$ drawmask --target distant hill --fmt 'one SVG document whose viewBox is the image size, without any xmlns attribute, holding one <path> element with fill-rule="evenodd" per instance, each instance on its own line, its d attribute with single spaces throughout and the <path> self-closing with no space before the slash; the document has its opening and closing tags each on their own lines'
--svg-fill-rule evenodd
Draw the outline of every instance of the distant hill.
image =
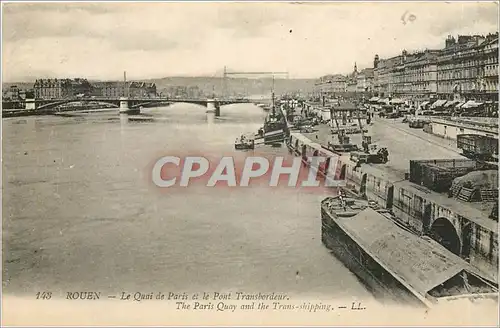
<svg viewBox="0 0 500 328">
<path fill-rule="evenodd" d="M 159 93 L 165 91 L 170 87 L 177 86 L 185 87 L 196 86 L 205 94 L 215 93 L 220 95 L 223 91 L 223 78 L 219 77 L 164 77 L 166 78 L 143 80 L 145 82 L 155 82 Z M 227 78 L 227 89 L 230 94 L 235 93 L 243 95 L 267 94 L 271 93 L 273 83 L 272 78 L 262 78 L 258 79 L 244 78 Z M 306 93 L 313 91 L 315 79 L 275 79 L 274 84 L 274 90 L 277 95 L 289 92 L 297 92 Z M 17 83 L 3 83 L 3 91 L 7 90 L 11 85 L 15 85 L 22 89 L 31 89 L 35 83 L 23 82 Z"/>
<path fill-rule="evenodd" d="M 208 94 L 214 93 L 217 94 L 222 94 L 223 90 L 223 78 L 219 77 L 168 77 L 164 78 L 147 80 L 156 83 L 158 92 L 173 86 L 198 86 L 203 93 Z M 262 78 L 258 79 L 242 78 L 227 78 L 227 92 L 245 95 L 264 94 L 271 93 L 273 83 L 272 78 Z M 303 93 L 307 93 L 313 91 L 315 79 L 275 79 L 274 84 L 274 89 L 276 94 L 282 94 L 288 92 L 295 92 L 299 91 Z"/>
</svg>

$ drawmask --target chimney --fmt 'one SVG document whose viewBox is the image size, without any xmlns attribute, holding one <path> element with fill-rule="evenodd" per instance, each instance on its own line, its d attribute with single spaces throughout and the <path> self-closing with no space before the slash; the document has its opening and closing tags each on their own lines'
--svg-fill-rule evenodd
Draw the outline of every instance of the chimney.
<svg viewBox="0 0 500 328">
<path fill-rule="evenodd" d="M 375 69 L 378 68 L 379 60 L 379 56 L 377 53 L 374 58 L 374 60 L 373 64 Z"/>
<path fill-rule="evenodd" d="M 456 41 L 454 37 L 450 35 L 449 34 L 445 42 L 445 48 L 448 48 L 454 45 Z"/>
<path fill-rule="evenodd" d="M 402 52 L 401 62 L 403 63 L 406 62 L 407 56 L 407 52 L 408 51 L 404 50 Z"/>
</svg>

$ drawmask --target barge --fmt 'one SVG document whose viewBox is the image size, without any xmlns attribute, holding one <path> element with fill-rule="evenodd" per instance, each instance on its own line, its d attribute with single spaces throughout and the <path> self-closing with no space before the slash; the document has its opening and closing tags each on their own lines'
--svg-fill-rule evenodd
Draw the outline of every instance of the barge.
<svg viewBox="0 0 500 328">
<path fill-rule="evenodd" d="M 472 302 L 489 301 L 498 302 L 498 285 L 484 277 L 473 267 L 462 259 L 449 251 L 429 237 L 421 237 L 398 225 L 396 221 L 392 220 L 389 212 L 370 207 L 369 203 L 361 200 L 338 197 L 326 197 L 321 203 L 322 235 L 322 243 L 359 278 L 377 298 L 385 301 L 410 304 L 432 309 L 437 305 L 465 299 Z"/>
</svg>

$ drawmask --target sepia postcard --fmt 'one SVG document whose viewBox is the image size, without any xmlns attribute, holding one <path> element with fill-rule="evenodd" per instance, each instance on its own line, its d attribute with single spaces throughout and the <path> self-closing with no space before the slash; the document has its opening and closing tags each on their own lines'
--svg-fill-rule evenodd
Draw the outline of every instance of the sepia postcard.
<svg viewBox="0 0 500 328">
<path fill-rule="evenodd" d="M 208 2 L 41 2 L 2 1 L 2 326 L 409 326 L 498 326 L 498 179 L 499 2 Z"/>
</svg>

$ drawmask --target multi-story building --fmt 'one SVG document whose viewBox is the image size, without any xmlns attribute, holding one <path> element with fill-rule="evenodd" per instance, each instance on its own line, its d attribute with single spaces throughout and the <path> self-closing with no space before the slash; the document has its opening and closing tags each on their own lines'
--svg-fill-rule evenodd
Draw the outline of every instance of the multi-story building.
<svg viewBox="0 0 500 328">
<path fill-rule="evenodd" d="M 386 59 L 380 59 L 377 54 L 374 59 L 374 73 L 373 90 L 378 96 L 404 98 L 417 107 L 421 104 L 439 99 L 444 104 L 448 100 L 460 101 L 473 100 L 479 102 L 493 104 L 498 101 L 498 33 L 482 36 L 460 36 L 456 39 L 450 36 L 445 42 L 445 48 L 438 50 L 426 50 L 409 54 L 405 49 L 400 55 Z"/>
<path fill-rule="evenodd" d="M 397 56 L 386 59 L 380 59 L 376 54 L 374 62 L 374 92 L 380 97 L 390 97 L 394 91 L 394 78 L 396 73 L 394 68 L 401 63 L 402 56 Z"/>
<path fill-rule="evenodd" d="M 98 82 L 93 85 L 93 95 L 112 98 L 116 98 L 126 96 L 133 98 L 153 98 L 157 96 L 156 87 L 155 83 L 135 82 L 130 82 L 126 83 L 120 82 Z"/>
<path fill-rule="evenodd" d="M 152 98 L 156 96 L 156 86 L 154 83 L 136 82 L 130 82 L 128 86 L 128 96 L 132 98 Z"/>
<path fill-rule="evenodd" d="M 401 58 L 401 64 L 396 67 L 394 73 L 395 95 L 402 98 L 406 99 L 411 106 L 418 107 L 421 103 L 430 101 L 436 98 L 437 86 L 437 68 L 436 59 L 439 52 L 435 50 L 427 50 L 410 54 L 403 50 Z"/>
<path fill-rule="evenodd" d="M 338 74 L 334 75 L 327 75 L 320 78 L 315 84 L 317 92 L 322 94 L 328 97 L 332 97 L 336 94 L 342 94 L 346 92 L 347 83 L 347 79 L 345 76 Z"/>
<path fill-rule="evenodd" d="M 58 99 L 72 97 L 80 95 L 89 95 L 92 90 L 92 85 L 85 79 L 78 78 L 74 79 L 37 79 L 34 85 L 35 97 L 43 99 Z"/>
<path fill-rule="evenodd" d="M 492 103 L 496 100 L 498 103 L 499 80 L 498 71 L 498 61 L 499 57 L 498 48 L 498 33 L 495 35 L 490 35 L 486 37 L 486 41 L 480 45 L 479 49 L 481 58 L 480 65 L 481 65 L 480 84 L 480 90 L 483 96 L 483 100 Z"/>
<path fill-rule="evenodd" d="M 187 96 L 190 98 L 197 98 L 202 96 L 202 93 L 199 87 L 197 86 L 190 86 L 187 90 Z"/>
<path fill-rule="evenodd" d="M 362 70 L 361 71 L 357 76 L 357 92 L 366 93 L 371 93 L 373 90 L 374 68 L 366 68 Z"/>
<path fill-rule="evenodd" d="M 15 85 L 13 85 L 8 89 L 3 92 L 3 96 L 2 98 L 6 100 L 16 101 L 20 99 L 20 89 Z"/>
<path fill-rule="evenodd" d="M 108 82 L 102 82 L 94 83 L 94 88 L 95 92 L 94 95 L 97 96 L 115 98 L 126 96 L 125 88 L 125 84 L 122 82 L 116 82 L 110 81 Z"/>
<path fill-rule="evenodd" d="M 485 41 L 484 36 L 459 36 L 457 40 L 453 37 L 449 36 L 445 43 L 445 47 L 441 52 L 437 60 L 437 73 L 438 95 L 440 99 L 455 100 L 466 100 L 474 98 L 481 92 L 481 73 L 482 60 L 479 45 Z"/>
</svg>

